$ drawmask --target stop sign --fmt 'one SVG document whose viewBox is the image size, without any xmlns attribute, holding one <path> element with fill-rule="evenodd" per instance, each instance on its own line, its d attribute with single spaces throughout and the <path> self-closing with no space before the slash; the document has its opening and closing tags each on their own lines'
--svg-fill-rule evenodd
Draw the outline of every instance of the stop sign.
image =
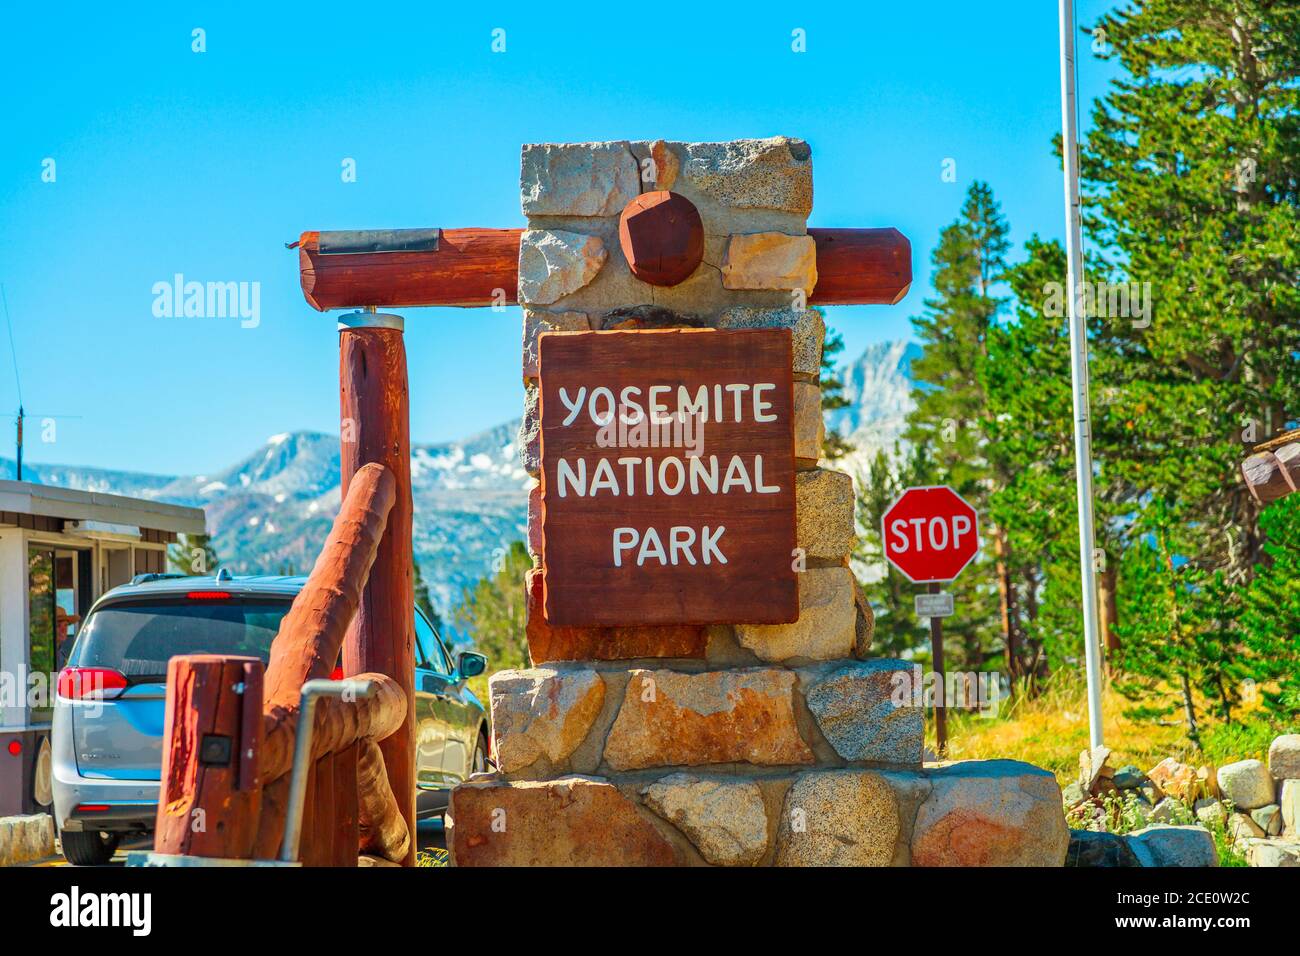
<svg viewBox="0 0 1300 956">
<path fill-rule="evenodd" d="M 886 559 L 912 582 L 919 583 L 951 581 L 957 577 L 978 551 L 978 522 L 976 510 L 948 486 L 910 487 L 884 514 L 882 520 L 882 537 Z"/>
</svg>

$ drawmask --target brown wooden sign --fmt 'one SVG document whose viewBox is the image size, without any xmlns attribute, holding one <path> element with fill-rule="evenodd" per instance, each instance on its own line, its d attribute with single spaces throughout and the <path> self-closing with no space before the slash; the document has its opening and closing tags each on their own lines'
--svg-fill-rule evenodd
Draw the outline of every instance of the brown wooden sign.
<svg viewBox="0 0 1300 956">
<path fill-rule="evenodd" d="M 542 519 L 545 617 L 553 626 L 584 626 L 794 622 L 798 616 L 797 576 L 792 566 L 795 535 L 792 339 L 790 330 L 683 330 L 546 333 L 539 337 L 539 371 L 541 395 Z"/>
</svg>

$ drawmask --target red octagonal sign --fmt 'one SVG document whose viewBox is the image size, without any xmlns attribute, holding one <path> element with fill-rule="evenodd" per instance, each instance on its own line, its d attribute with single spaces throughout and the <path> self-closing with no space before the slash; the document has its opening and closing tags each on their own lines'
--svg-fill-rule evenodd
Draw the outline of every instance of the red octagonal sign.
<svg viewBox="0 0 1300 956">
<path fill-rule="evenodd" d="M 884 514 L 882 520 L 882 536 L 885 558 L 913 583 L 946 582 L 956 578 L 978 552 L 978 517 L 974 508 L 948 486 L 910 487 Z"/>
</svg>

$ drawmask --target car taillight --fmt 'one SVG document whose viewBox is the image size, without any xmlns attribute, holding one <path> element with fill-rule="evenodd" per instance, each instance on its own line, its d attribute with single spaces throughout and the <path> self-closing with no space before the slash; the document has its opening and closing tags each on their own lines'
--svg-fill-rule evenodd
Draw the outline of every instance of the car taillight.
<svg viewBox="0 0 1300 956">
<path fill-rule="evenodd" d="M 11 739 L 8 743 L 7 747 L 8 753 L 12 756 L 19 756 L 22 751 L 22 745 L 20 740 L 16 739 Z"/>
<path fill-rule="evenodd" d="M 230 599 L 232 595 L 228 592 L 220 591 L 191 591 L 186 594 L 187 599 L 200 601 L 207 600 L 226 600 Z"/>
<path fill-rule="evenodd" d="M 59 673 L 57 681 L 57 692 L 60 697 L 72 700 L 98 699 L 104 700 L 116 698 L 127 685 L 127 678 L 116 670 L 103 668 L 68 667 Z"/>
<path fill-rule="evenodd" d="M 330 674 L 330 679 L 336 681 L 342 680 L 344 675 L 343 669 L 341 665 L 335 667 Z"/>
</svg>

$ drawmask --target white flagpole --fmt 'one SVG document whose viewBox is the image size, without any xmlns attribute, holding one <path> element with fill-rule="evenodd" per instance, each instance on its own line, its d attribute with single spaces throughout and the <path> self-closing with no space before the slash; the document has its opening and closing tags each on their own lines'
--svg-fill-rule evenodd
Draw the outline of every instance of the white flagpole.
<svg viewBox="0 0 1300 956">
<path fill-rule="evenodd" d="M 1097 592 L 1094 559 L 1095 538 L 1094 531 L 1087 330 L 1082 300 L 1083 268 L 1081 258 L 1082 235 L 1078 177 L 1077 122 L 1075 80 L 1073 0 L 1059 0 L 1064 177 L 1065 191 L 1068 309 L 1070 333 L 1078 521 L 1090 742 L 1094 748 L 1103 744 L 1101 701 L 1101 666 L 1097 616 Z"/>
</svg>

